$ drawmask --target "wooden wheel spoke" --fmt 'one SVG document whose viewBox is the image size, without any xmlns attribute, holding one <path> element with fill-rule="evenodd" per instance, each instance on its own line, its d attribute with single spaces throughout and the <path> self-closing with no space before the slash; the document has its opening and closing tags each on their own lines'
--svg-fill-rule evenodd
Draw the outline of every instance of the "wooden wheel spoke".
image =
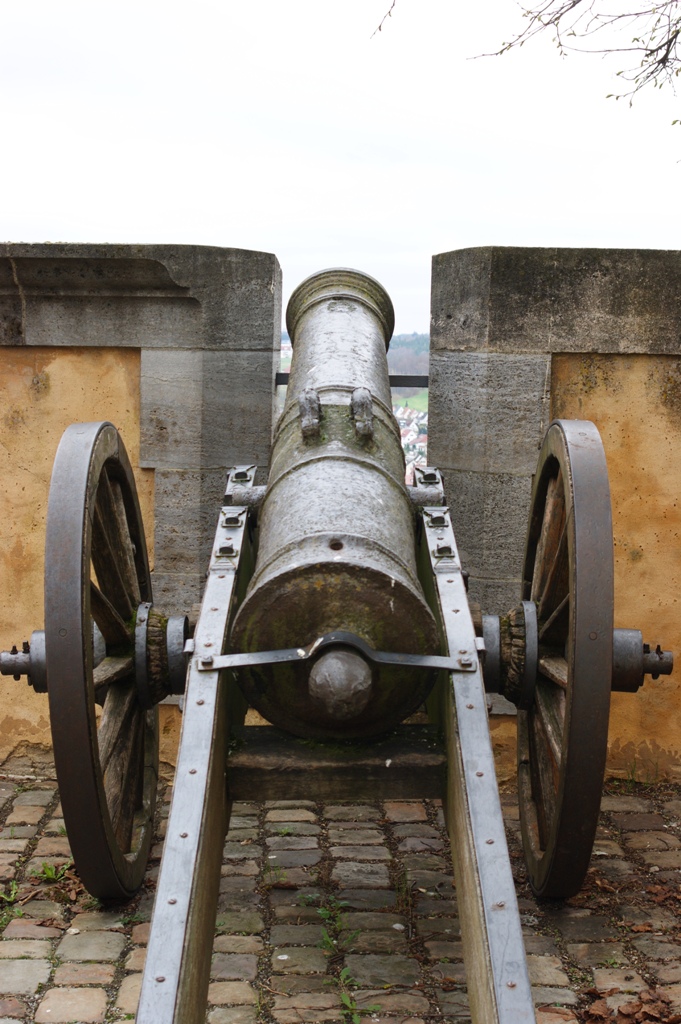
<svg viewBox="0 0 681 1024">
<path fill-rule="evenodd" d="M 135 605 L 126 585 L 120 566 L 120 558 L 118 521 L 113 510 L 113 503 L 108 504 L 104 494 L 110 496 L 110 490 L 99 485 L 92 526 L 92 547 L 91 556 L 99 587 L 124 620 L 128 621 L 132 616 Z M 102 479 L 106 478 L 103 472 Z"/>
<path fill-rule="evenodd" d="M 120 483 L 116 478 L 110 478 L 105 472 L 102 476 L 109 488 L 107 500 L 110 498 L 113 517 L 117 525 L 117 549 L 120 553 L 120 569 L 128 593 L 134 605 L 138 606 L 142 599 L 135 561 L 135 546 L 131 536 L 123 495 Z"/>
<path fill-rule="evenodd" d="M 131 641 L 131 632 L 115 608 L 94 582 L 90 579 L 90 611 L 107 644 L 112 646 L 129 645 Z"/>
<path fill-rule="evenodd" d="M 130 849 L 135 812 L 140 802 L 140 787 L 144 765 L 144 747 L 143 738 L 144 716 L 138 707 L 137 712 L 130 720 L 128 728 L 119 734 L 107 767 L 104 784 L 113 830 L 120 848 L 124 851 Z"/>
<path fill-rule="evenodd" d="M 547 678 L 560 687 L 563 691 L 567 691 L 568 685 L 568 667 L 566 659 L 563 656 L 551 654 L 542 654 L 539 659 L 539 671 Z"/>
<path fill-rule="evenodd" d="M 540 533 L 537 544 L 531 588 L 531 599 L 536 601 L 545 588 L 547 576 L 555 562 L 559 542 L 565 519 L 565 502 L 562 473 L 559 468 L 557 476 L 550 479 L 548 483 Z"/>
<path fill-rule="evenodd" d="M 95 690 L 100 697 L 104 696 L 104 692 L 111 686 L 124 680 L 132 674 L 133 666 L 133 656 L 106 656 L 95 668 L 93 672 L 93 679 Z"/>
<path fill-rule="evenodd" d="M 539 621 L 545 621 L 550 617 L 569 587 L 569 574 L 567 520 L 563 516 L 563 526 L 553 554 L 553 559 L 547 570 L 543 575 L 543 586 L 537 597 L 537 613 Z"/>
<path fill-rule="evenodd" d="M 137 707 L 136 694 L 133 682 L 128 685 L 112 687 L 108 690 L 101 718 L 97 738 L 99 749 L 99 761 L 101 772 L 106 773 L 109 763 L 120 737 L 129 731 L 130 720 Z"/>
<path fill-rule="evenodd" d="M 570 594 L 568 592 L 558 604 L 549 618 L 544 622 L 540 622 L 538 629 L 538 640 L 546 643 L 552 640 L 560 641 L 567 634 L 567 624 L 569 613 Z"/>
</svg>

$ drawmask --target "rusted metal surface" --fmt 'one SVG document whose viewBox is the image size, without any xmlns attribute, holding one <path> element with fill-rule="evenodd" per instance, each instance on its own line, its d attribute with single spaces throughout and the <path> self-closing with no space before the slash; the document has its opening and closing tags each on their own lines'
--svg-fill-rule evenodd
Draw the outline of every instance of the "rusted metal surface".
<svg viewBox="0 0 681 1024">
<path fill-rule="evenodd" d="M 467 600 L 465 584 L 448 510 L 425 510 L 421 544 L 425 551 L 422 561 L 432 573 L 432 599 L 438 610 L 450 656 L 458 656 L 462 667 L 448 674 L 442 688 L 442 721 L 446 739 L 448 759 L 446 814 L 456 878 L 469 1003 L 473 1024 L 527 1024 L 535 1019 L 520 919 L 496 780 L 482 672 L 478 656 L 475 631 Z"/>
<path fill-rule="evenodd" d="M 404 479 L 404 461 L 397 424 L 392 414 L 386 352 L 393 326 L 392 303 L 376 281 L 353 270 L 333 270 L 317 274 L 302 283 L 291 298 L 286 317 L 294 351 L 286 403 L 275 434 L 267 492 L 259 512 L 259 548 L 256 572 L 232 629 L 232 647 L 238 651 L 263 651 L 305 646 L 336 630 L 349 631 L 379 650 L 437 654 L 438 632 L 417 580 L 414 552 L 414 514 Z M 333 666 L 333 683 L 323 666 L 314 671 L 327 679 L 323 686 L 309 684 L 309 668 L 292 664 L 246 670 L 238 677 L 247 699 L 272 723 L 299 735 L 349 737 L 375 734 L 392 728 L 423 701 L 433 679 L 374 669 L 368 682 L 354 663 L 345 671 Z"/>
<path fill-rule="evenodd" d="M 151 601 L 151 586 L 143 528 L 130 463 L 116 429 L 109 423 L 73 424 L 64 434 L 54 463 L 47 515 L 45 597 L 45 639 L 50 715 L 55 761 L 66 827 L 76 866 L 86 888 L 99 898 L 130 897 L 142 882 L 151 840 L 157 779 L 157 710 L 143 710 L 137 702 L 133 667 L 134 637 L 132 625 L 125 622 L 140 599 Z M 126 637 L 128 657 L 123 675 L 105 690 L 102 710 L 98 712 L 93 671 L 93 616 L 97 621 L 108 648 L 121 656 L 121 639 Z"/>
</svg>

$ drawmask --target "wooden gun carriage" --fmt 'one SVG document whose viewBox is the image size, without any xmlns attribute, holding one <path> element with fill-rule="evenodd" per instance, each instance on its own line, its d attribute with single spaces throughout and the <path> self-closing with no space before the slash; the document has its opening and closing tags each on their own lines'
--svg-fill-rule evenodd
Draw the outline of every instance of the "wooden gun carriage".
<svg viewBox="0 0 681 1024">
<path fill-rule="evenodd" d="M 508 616 L 478 615 L 468 604 L 466 583 L 438 470 L 419 469 L 414 486 L 406 486 L 399 430 L 392 413 L 386 353 L 393 327 L 392 303 L 378 282 L 353 270 L 333 270 L 309 277 L 292 295 L 287 315 L 293 358 L 285 407 L 277 425 L 267 486 L 256 486 L 256 466 L 236 466 L 229 475 L 218 518 L 201 608 L 192 638 L 184 615 L 167 618 L 154 607 L 143 527 L 130 465 L 121 440 L 111 423 L 74 424 L 65 433 L 56 456 L 49 499 L 46 542 L 45 625 L 22 649 L 0 654 L 1 673 L 28 677 L 35 690 L 48 693 L 55 760 L 66 826 L 76 866 L 86 887 L 100 899 L 130 897 L 142 883 L 152 836 L 158 764 L 158 703 L 169 694 L 184 694 L 182 733 L 137 1021 L 142 1024 L 203 1021 L 223 842 L 233 799 L 442 797 L 452 845 L 471 1013 L 477 1024 L 533 1020 L 532 999 L 490 743 L 486 692 L 500 692 L 518 707 L 518 782 L 523 843 L 531 886 L 540 897 L 568 897 L 582 886 L 594 838 L 605 766 L 610 691 L 636 691 L 645 676 L 671 672 L 671 654 L 645 645 L 638 630 L 613 630 L 613 563 L 610 501 L 604 453 L 596 427 L 586 421 L 556 421 L 549 427 L 539 459 L 530 510 L 522 593 Z M 255 707 L 273 727 L 244 727 L 247 706 Z M 415 728 L 407 719 L 426 704 L 432 726 Z"/>
</svg>

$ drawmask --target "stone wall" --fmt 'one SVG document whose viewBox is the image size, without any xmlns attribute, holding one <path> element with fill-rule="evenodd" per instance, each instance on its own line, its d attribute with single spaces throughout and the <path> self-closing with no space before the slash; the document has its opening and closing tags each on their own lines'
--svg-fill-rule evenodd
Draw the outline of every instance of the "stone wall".
<svg viewBox="0 0 681 1024">
<path fill-rule="evenodd" d="M 61 433 L 70 422 L 109 419 L 120 429 L 135 470 L 154 568 L 154 599 L 163 610 L 185 612 L 199 599 L 227 467 L 236 463 L 256 463 L 266 469 L 271 438 L 275 371 L 278 367 L 281 323 L 281 272 L 274 255 L 242 250 L 186 246 L 0 245 L 0 458 L 3 486 L 0 492 L 0 560 L 4 596 L 0 602 L 0 650 L 26 639 L 43 621 L 42 581 L 45 514 L 51 466 Z M 0 757 L 22 739 L 49 743 L 46 699 L 21 683 L 1 678 Z"/>
<path fill-rule="evenodd" d="M 613 509 L 615 553 L 615 626 L 640 628 L 647 639 L 679 652 L 681 632 L 677 608 L 681 589 L 681 459 L 681 253 L 652 251 L 489 248 L 444 253 L 433 258 L 429 436 L 429 460 L 443 470 L 457 538 L 471 576 L 471 595 L 489 612 L 502 613 L 517 602 L 533 474 L 543 434 L 554 417 L 591 418 L 601 431 L 608 461 Z M 681 733 L 678 669 L 672 677 L 647 682 L 637 695 L 613 694 L 609 762 L 611 770 L 643 778 L 663 774 L 681 775 Z"/>
</svg>

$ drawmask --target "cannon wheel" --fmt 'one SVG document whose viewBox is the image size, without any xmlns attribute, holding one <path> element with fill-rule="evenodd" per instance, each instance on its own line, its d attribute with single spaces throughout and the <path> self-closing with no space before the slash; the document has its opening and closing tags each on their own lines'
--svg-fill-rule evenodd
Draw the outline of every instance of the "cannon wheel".
<svg viewBox="0 0 681 1024">
<path fill-rule="evenodd" d="M 575 894 L 582 885 L 588 867 L 598 819 L 605 766 L 612 671 L 613 603 L 613 550 L 610 496 L 604 451 L 598 430 L 588 421 L 555 421 L 549 428 L 540 455 L 534 485 L 523 578 L 523 598 L 536 603 L 539 647 L 537 682 L 532 707 L 518 713 L 518 782 L 521 829 L 530 883 L 537 896 L 564 899 Z"/>
<path fill-rule="evenodd" d="M 45 562 L 45 622 L 48 689 L 54 756 L 65 822 L 76 867 L 84 886 L 98 898 L 129 898 L 142 883 L 151 841 L 158 771 L 158 718 L 156 708 L 146 712 L 137 701 L 134 670 L 134 624 L 139 603 L 151 600 L 151 583 L 142 521 L 131 467 L 123 443 L 113 425 L 105 423 L 72 424 L 64 433 L 54 463 L 48 505 Z M 106 642 L 106 657 L 94 670 L 93 622 Z"/>
</svg>

